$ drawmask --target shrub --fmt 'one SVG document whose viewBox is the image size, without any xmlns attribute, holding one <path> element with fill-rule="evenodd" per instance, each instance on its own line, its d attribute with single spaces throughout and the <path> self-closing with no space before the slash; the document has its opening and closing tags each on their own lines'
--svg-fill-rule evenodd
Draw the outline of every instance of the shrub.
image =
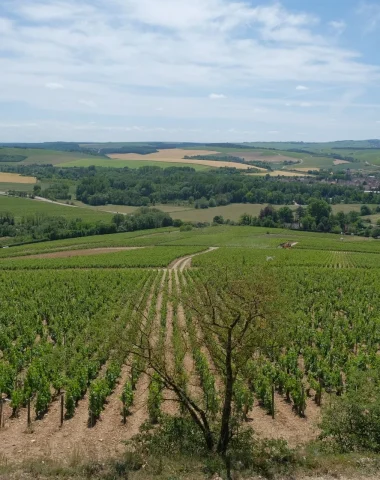
<svg viewBox="0 0 380 480">
<path fill-rule="evenodd" d="M 346 393 L 339 397 L 332 398 L 331 402 L 324 410 L 321 425 L 322 433 L 321 437 L 329 441 L 341 452 L 366 451 L 380 452 L 380 377 L 379 373 L 369 372 L 359 372 L 354 375 L 351 375 L 347 382 L 348 387 Z"/>
</svg>

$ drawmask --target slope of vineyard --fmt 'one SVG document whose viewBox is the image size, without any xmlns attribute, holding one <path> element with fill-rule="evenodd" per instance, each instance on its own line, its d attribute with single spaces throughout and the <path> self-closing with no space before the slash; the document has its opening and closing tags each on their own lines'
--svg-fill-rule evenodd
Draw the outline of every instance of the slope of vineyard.
<svg viewBox="0 0 380 480">
<path fill-rule="evenodd" d="M 246 426 L 263 438 L 284 438 L 292 447 L 317 437 L 321 408 L 331 396 L 342 393 L 348 372 L 365 366 L 379 370 L 380 330 L 379 309 L 380 243 L 373 240 L 285 231 L 248 227 L 211 227 L 187 232 L 173 231 L 139 232 L 67 240 L 5 249 L 0 252 L 0 296 L 2 304 L 0 315 L 0 390 L 9 400 L 3 406 L 3 423 L 0 434 L 3 455 L 10 460 L 45 457 L 68 461 L 74 455 L 103 459 L 123 453 L 123 442 L 131 438 L 145 421 L 157 422 L 162 414 L 181 415 L 181 408 L 170 393 L 164 390 L 154 374 L 146 375 L 144 360 L 132 353 L 132 346 L 139 337 L 139 325 L 149 333 L 145 341 L 167 362 L 167 368 L 178 373 L 185 388 L 211 411 L 217 412 L 223 387 L 223 372 L 219 361 L 218 346 L 207 331 L 200 331 L 182 301 L 182 293 L 214 267 L 243 266 L 253 269 L 261 265 L 279 282 L 290 306 L 292 342 L 269 357 L 260 350 L 245 367 L 244 375 L 237 384 L 235 408 L 247 416 Z M 125 247 L 134 245 L 145 248 L 95 255 L 80 255 L 80 249 Z M 70 258 L 26 258 L 48 252 L 68 251 L 76 249 L 78 255 Z M 278 248 L 280 244 L 289 241 L 295 244 L 291 249 Z"/>
</svg>

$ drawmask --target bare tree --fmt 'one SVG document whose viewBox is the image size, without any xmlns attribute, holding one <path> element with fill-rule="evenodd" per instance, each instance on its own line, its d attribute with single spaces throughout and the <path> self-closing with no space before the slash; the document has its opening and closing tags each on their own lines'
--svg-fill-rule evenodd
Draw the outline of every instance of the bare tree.
<svg viewBox="0 0 380 480">
<path fill-rule="evenodd" d="M 175 393 L 178 400 L 201 430 L 208 449 L 216 452 L 225 458 L 229 444 L 233 435 L 233 412 L 234 388 L 237 377 L 242 375 L 248 360 L 253 359 L 255 354 L 260 349 L 270 353 L 271 349 L 278 347 L 281 341 L 284 322 L 279 300 L 281 296 L 275 280 L 270 270 L 258 269 L 216 268 L 211 272 L 193 274 L 182 291 L 180 300 L 187 314 L 191 315 L 192 322 L 200 338 L 210 349 L 212 358 L 218 368 L 218 374 L 223 381 L 224 387 L 220 393 L 222 402 L 218 418 L 220 425 L 216 436 L 213 431 L 214 419 L 202 400 L 192 396 L 175 370 L 167 366 L 162 354 L 152 344 L 153 332 L 141 332 L 140 342 L 135 349 L 135 353 L 145 359 L 146 373 L 155 372 L 160 378 L 165 388 Z"/>
</svg>

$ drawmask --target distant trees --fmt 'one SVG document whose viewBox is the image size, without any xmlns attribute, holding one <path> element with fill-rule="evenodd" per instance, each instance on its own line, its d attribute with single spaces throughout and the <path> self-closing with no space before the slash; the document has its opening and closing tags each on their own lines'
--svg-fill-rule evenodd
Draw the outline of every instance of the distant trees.
<svg viewBox="0 0 380 480">
<path fill-rule="evenodd" d="M 8 213 L 0 213 L 0 237 L 11 237 L 20 242 L 39 240 L 52 240 L 87 236 L 100 234 L 115 233 L 117 230 L 116 224 L 112 223 L 107 224 L 101 221 L 93 222 L 84 221 L 80 218 L 73 219 L 69 219 L 62 216 L 50 216 L 38 214 L 22 217 L 20 221 L 16 221 L 13 215 Z"/>
<path fill-rule="evenodd" d="M 380 237 L 380 228 L 374 228 L 371 224 L 370 220 L 363 219 L 361 214 L 365 214 L 372 213 L 371 209 L 365 205 L 362 207 L 360 212 L 356 211 L 352 211 L 345 214 L 343 211 L 333 214 L 331 205 L 325 201 L 317 198 L 311 198 L 307 207 L 299 206 L 293 210 L 288 206 L 277 208 L 272 205 L 268 205 L 261 209 L 259 216 L 255 217 L 248 214 L 241 215 L 239 222 L 240 225 L 247 225 L 269 227 L 286 227 L 299 228 L 306 231 L 333 232 L 338 234 L 342 232 L 349 233 L 354 233 L 358 235 L 369 236 L 376 238 Z"/>
<path fill-rule="evenodd" d="M 132 215 L 115 214 L 111 222 L 107 223 L 101 221 L 91 222 L 82 220 L 81 218 L 71 219 L 61 216 L 50 216 L 38 214 L 22 217 L 20 221 L 16 221 L 12 213 L 5 212 L 0 214 L 0 236 L 14 237 L 19 241 L 27 241 L 44 239 L 51 240 L 79 237 L 102 234 L 168 227 L 173 225 L 173 220 L 170 215 L 157 209 L 144 207 L 135 211 Z"/>
<path fill-rule="evenodd" d="M 310 180 L 303 182 L 296 180 L 280 180 L 272 178 L 249 176 L 241 173 L 235 169 L 216 169 L 206 172 L 198 172 L 189 167 L 183 168 L 174 167 L 163 169 L 156 167 L 146 167 L 135 170 L 123 169 L 106 169 L 102 170 L 95 168 L 87 171 L 87 175 L 82 177 L 77 187 L 77 199 L 91 205 L 109 204 L 122 205 L 145 206 L 161 203 L 187 202 L 194 203 L 197 208 L 205 208 L 233 203 L 255 203 L 279 205 L 291 205 L 295 202 L 299 205 L 310 205 L 310 200 L 315 199 L 312 215 L 317 217 L 317 225 L 323 217 L 328 217 L 328 208 L 325 204 L 338 203 L 365 203 L 369 198 L 362 188 L 355 188 L 337 184 L 324 184 Z M 380 194 L 372 194 L 372 203 L 380 203 Z M 318 200 L 327 202 L 319 205 Z M 322 208 L 321 215 L 316 212 Z"/>
<path fill-rule="evenodd" d="M 314 198 L 309 202 L 307 209 L 308 214 L 315 219 L 315 221 L 317 225 L 322 222 L 323 219 L 328 219 L 332 210 L 331 207 L 326 201 Z"/>
<path fill-rule="evenodd" d="M 131 231 L 158 228 L 172 226 L 173 224 L 173 220 L 169 214 L 158 209 L 152 208 L 142 207 L 130 215 L 126 215 L 116 214 L 113 218 L 113 222 L 117 227 L 117 231 L 121 232 L 126 231 Z"/>
<path fill-rule="evenodd" d="M 372 213 L 372 212 L 371 208 L 367 205 L 362 205 L 360 211 L 360 215 L 363 216 L 371 215 Z"/>
<path fill-rule="evenodd" d="M 285 207 L 281 207 L 278 211 L 278 215 L 279 221 L 283 224 L 289 224 L 293 223 L 294 219 L 294 214 L 292 210 L 287 206 L 283 206 Z"/>
</svg>

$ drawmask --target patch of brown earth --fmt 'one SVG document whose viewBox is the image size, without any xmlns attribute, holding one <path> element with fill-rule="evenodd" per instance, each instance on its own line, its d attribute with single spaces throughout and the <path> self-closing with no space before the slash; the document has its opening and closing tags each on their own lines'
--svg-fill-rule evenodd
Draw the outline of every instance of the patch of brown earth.
<svg viewBox="0 0 380 480">
<path fill-rule="evenodd" d="M 287 441 L 291 447 L 306 443 L 317 438 L 319 433 L 318 424 L 320 420 L 320 414 L 321 410 L 312 399 L 307 399 L 307 406 L 305 412 L 305 418 L 301 418 L 292 410 L 292 406 L 286 402 L 284 398 L 275 392 L 275 417 L 273 420 L 271 416 L 267 414 L 266 410 L 259 406 L 255 398 L 255 404 L 248 416 L 251 421 L 251 425 L 255 433 L 262 438 L 279 439 L 283 439 Z"/>
</svg>

